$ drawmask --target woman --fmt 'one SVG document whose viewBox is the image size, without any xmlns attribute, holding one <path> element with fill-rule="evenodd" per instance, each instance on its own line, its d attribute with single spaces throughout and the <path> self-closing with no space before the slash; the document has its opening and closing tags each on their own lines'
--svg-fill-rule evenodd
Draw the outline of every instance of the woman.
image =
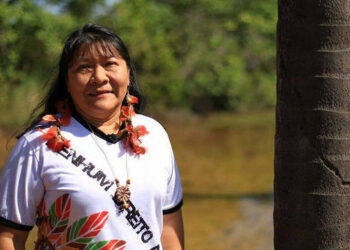
<svg viewBox="0 0 350 250">
<path fill-rule="evenodd" d="M 0 181 L 0 249 L 23 249 L 29 232 L 36 223 L 38 227 L 37 249 L 183 249 L 183 228 L 181 211 L 182 199 L 182 191 L 178 171 L 169 140 L 165 131 L 157 122 L 150 118 L 133 112 L 139 107 L 141 100 L 135 79 L 135 73 L 131 63 L 127 49 L 120 38 L 110 30 L 94 24 L 87 24 L 69 36 L 63 49 L 59 64 L 59 74 L 43 103 L 44 111 L 20 137 L 7 162 Z"/>
</svg>

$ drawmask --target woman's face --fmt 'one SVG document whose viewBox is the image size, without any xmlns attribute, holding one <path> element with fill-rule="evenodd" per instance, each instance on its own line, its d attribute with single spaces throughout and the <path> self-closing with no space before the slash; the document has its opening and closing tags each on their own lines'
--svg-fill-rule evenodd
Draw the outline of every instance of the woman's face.
<svg viewBox="0 0 350 250">
<path fill-rule="evenodd" d="M 105 52 L 99 44 L 94 44 L 87 48 L 83 46 L 77 51 L 76 55 L 68 69 L 67 87 L 76 109 L 81 115 L 89 120 L 103 120 L 113 116 L 115 114 L 119 115 L 122 102 L 126 94 L 129 83 L 129 70 L 125 61 L 119 54 L 117 50 L 112 46 Z"/>
</svg>

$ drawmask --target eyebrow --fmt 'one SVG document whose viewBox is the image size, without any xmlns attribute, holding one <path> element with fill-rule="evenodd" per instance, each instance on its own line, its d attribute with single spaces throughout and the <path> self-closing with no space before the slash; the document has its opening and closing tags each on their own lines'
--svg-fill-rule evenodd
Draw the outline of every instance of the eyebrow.
<svg viewBox="0 0 350 250">
<path fill-rule="evenodd" d="M 79 62 L 86 62 L 90 60 L 90 58 L 86 57 L 78 57 L 76 58 L 72 61 L 76 63 Z M 104 56 L 104 59 L 108 59 L 113 58 L 119 59 L 121 58 L 113 55 L 110 56 Z"/>
</svg>

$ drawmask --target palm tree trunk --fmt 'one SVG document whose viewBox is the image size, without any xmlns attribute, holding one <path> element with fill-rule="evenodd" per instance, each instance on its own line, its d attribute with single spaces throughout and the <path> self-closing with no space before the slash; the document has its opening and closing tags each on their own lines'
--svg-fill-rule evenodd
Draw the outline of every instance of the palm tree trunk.
<svg viewBox="0 0 350 250">
<path fill-rule="evenodd" d="M 343 0 L 279 0 L 277 35 L 277 96 L 275 145 L 274 220 L 274 239 L 275 249 L 311 250 L 316 249 L 350 249 L 350 25 L 350 2 Z"/>
</svg>

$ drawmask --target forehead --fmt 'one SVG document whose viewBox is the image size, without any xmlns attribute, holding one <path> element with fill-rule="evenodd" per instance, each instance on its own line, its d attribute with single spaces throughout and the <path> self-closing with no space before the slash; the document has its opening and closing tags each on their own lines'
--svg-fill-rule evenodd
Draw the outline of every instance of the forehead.
<svg viewBox="0 0 350 250">
<path fill-rule="evenodd" d="M 92 57 L 93 58 L 102 57 L 109 58 L 111 57 L 122 58 L 119 52 L 112 44 L 106 43 L 100 43 L 86 44 L 87 43 L 83 44 L 78 48 L 74 54 L 72 62 L 87 59 Z"/>
</svg>

